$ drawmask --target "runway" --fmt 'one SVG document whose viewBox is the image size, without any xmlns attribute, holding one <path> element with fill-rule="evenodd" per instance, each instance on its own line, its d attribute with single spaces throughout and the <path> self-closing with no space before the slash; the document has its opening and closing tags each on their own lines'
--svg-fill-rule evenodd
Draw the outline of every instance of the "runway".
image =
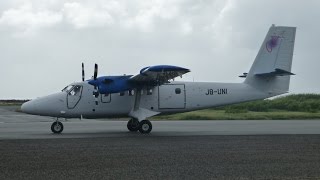
<svg viewBox="0 0 320 180">
<path fill-rule="evenodd" d="M 66 121 L 62 120 L 64 127 L 63 133 L 58 135 L 52 134 L 50 128 L 51 124 L 54 120 L 53 118 L 28 115 L 12 111 L 12 109 L 0 108 L 0 139 L 37 139 L 60 138 L 82 138 L 105 137 L 117 137 L 140 136 L 145 136 L 138 133 L 129 133 L 126 127 L 128 119 L 110 120 L 86 120 L 72 119 Z M 152 133 L 146 136 L 197 136 L 220 135 L 265 135 L 298 134 L 320 134 L 320 120 L 220 120 L 210 121 L 206 120 L 182 121 L 167 121 L 152 121 L 153 127 Z"/>
<path fill-rule="evenodd" d="M 45 117 L 32 116 L 14 112 L 14 107 L 0 107 L 0 179 L 320 179 L 320 120 L 270 121 L 153 121 L 153 130 L 151 134 L 145 135 L 138 133 L 130 133 L 126 128 L 127 119 L 115 120 L 69 120 L 64 123 L 65 128 L 62 134 L 52 134 L 50 128 L 53 119 Z"/>
</svg>

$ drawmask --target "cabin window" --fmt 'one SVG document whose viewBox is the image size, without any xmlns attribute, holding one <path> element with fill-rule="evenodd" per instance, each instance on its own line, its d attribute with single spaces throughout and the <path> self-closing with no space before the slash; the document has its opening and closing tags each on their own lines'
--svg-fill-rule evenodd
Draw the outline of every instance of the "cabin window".
<svg viewBox="0 0 320 180">
<path fill-rule="evenodd" d="M 152 89 L 147 89 L 147 95 L 152 95 Z"/>
<path fill-rule="evenodd" d="M 176 88 L 175 91 L 176 94 L 181 94 L 181 89 L 180 88 Z"/>
<path fill-rule="evenodd" d="M 123 96 L 125 95 L 125 92 L 119 92 L 121 93 L 118 95 Z"/>
<path fill-rule="evenodd" d="M 111 94 L 107 93 L 105 94 L 101 94 L 100 98 L 101 96 L 101 102 L 104 103 L 110 103 L 111 101 Z"/>
</svg>

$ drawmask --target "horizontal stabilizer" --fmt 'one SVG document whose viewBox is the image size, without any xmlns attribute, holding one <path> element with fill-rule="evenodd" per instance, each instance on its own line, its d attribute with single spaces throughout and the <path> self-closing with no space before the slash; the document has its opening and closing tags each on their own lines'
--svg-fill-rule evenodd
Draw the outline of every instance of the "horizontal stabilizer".
<svg viewBox="0 0 320 180">
<path fill-rule="evenodd" d="M 275 70 L 271 72 L 261 73 L 257 73 L 254 75 L 259 76 L 267 77 L 272 76 L 283 76 L 296 75 L 293 73 L 288 71 L 284 71 L 286 70 L 276 68 Z"/>
<path fill-rule="evenodd" d="M 246 78 L 248 74 L 249 73 L 243 73 L 243 75 L 237 76 L 241 78 Z"/>
</svg>

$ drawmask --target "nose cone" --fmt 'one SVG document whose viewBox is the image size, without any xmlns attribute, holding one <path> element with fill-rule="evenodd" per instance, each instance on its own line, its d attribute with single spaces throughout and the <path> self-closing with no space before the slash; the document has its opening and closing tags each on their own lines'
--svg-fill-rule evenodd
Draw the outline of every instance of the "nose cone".
<svg viewBox="0 0 320 180">
<path fill-rule="evenodd" d="M 23 103 L 21 107 L 21 111 L 25 113 L 32 114 L 34 114 L 36 111 L 35 103 L 31 101 L 30 101 Z"/>
<path fill-rule="evenodd" d="M 43 97 L 38 98 L 27 102 L 22 105 L 21 107 L 21 111 L 28 114 L 46 116 L 58 117 L 61 113 L 61 111 L 66 111 L 66 103 L 65 101 L 66 97 L 66 93 L 60 92 L 62 93 L 58 93 Z"/>
</svg>

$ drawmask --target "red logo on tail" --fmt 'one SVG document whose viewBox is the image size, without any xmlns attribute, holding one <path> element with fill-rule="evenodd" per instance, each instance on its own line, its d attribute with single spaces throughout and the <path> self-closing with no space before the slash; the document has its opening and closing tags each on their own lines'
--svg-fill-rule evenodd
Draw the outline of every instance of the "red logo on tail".
<svg viewBox="0 0 320 180">
<path fill-rule="evenodd" d="M 268 42 L 267 40 L 266 47 L 267 51 L 270 53 L 272 52 L 273 48 L 274 48 L 279 44 L 279 40 L 280 36 L 271 36 L 271 38 Z"/>
</svg>

